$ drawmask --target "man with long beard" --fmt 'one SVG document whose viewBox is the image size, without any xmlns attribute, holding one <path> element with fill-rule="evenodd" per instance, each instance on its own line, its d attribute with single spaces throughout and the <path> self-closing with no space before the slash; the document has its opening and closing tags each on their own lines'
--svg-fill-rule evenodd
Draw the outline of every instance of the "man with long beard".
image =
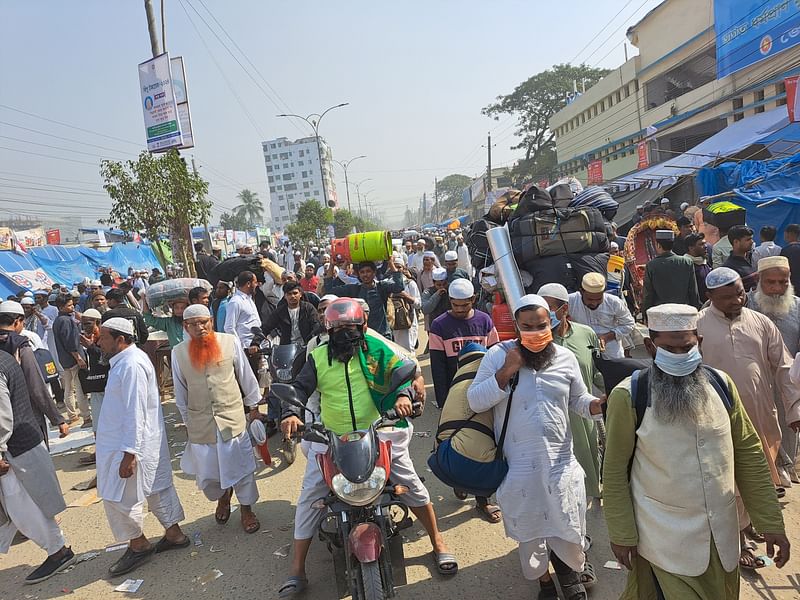
<svg viewBox="0 0 800 600">
<path fill-rule="evenodd" d="M 768 555 L 773 556 L 773 545 L 779 546 L 775 562 L 780 569 L 789 560 L 790 544 L 785 534 L 781 511 L 757 433 L 746 412 L 732 378 L 725 373 L 702 365 L 697 310 L 689 305 L 666 304 L 650 309 L 647 315 L 650 338 L 645 341 L 648 352 L 654 357 L 654 365 L 624 380 L 610 394 L 607 411 L 607 441 L 604 462 L 604 510 L 614 556 L 631 572 L 621 600 L 736 600 L 739 596 L 739 524 L 734 500 L 737 488 L 758 529 L 765 533 Z"/>
<path fill-rule="evenodd" d="M 791 283 L 788 258 L 781 256 L 767 256 L 759 260 L 758 265 L 759 282 L 756 288 L 748 293 L 747 307 L 767 316 L 777 327 L 790 356 L 795 356 L 800 348 L 800 298 L 796 298 L 794 287 Z M 794 466 L 797 454 L 797 437 L 787 426 L 783 404 L 776 402 L 782 433 L 781 451 L 778 460 L 778 473 L 783 485 L 787 487 L 800 482 Z"/>
<path fill-rule="evenodd" d="M 146 562 L 156 553 L 189 546 L 190 541 L 178 525 L 185 515 L 173 483 L 171 461 L 154 368 L 148 356 L 134 345 L 134 325 L 128 320 L 118 316 L 103 323 L 97 342 L 102 352 L 109 357 L 110 369 L 96 436 L 97 492 L 103 504 L 115 540 L 128 542 L 128 548 L 121 558 L 109 568 L 111 577 L 131 572 Z M 166 530 L 159 543 L 151 544 L 143 532 L 145 499 L 150 510 Z"/>
<path fill-rule="evenodd" d="M 243 349 L 235 335 L 214 332 L 210 312 L 204 304 L 194 304 L 186 308 L 182 317 L 186 335 L 184 341 L 172 350 L 172 364 L 176 404 L 186 425 L 188 440 L 181 462 L 181 468 L 185 473 L 195 476 L 198 488 L 212 501 L 218 501 L 214 519 L 220 524 L 227 523 L 231 513 L 231 501 L 234 490 L 241 505 L 241 523 L 246 533 L 254 533 L 261 525 L 250 507 L 259 499 L 254 474 L 256 467 L 253 450 L 246 427 L 246 419 L 242 409 L 243 404 L 249 408 L 252 417 L 258 418 L 259 387 Z"/>
<path fill-rule="evenodd" d="M 795 425 L 800 426 L 800 395 L 788 376 L 792 361 L 777 328 L 769 318 L 744 306 L 745 292 L 741 279 L 737 272 L 725 266 L 711 271 L 705 280 L 711 305 L 700 312 L 697 327 L 698 333 L 703 339 L 703 360 L 708 365 L 728 373 L 738 389 L 742 403 L 760 439 L 773 482 L 779 497 L 785 496 L 776 465 L 782 434 L 775 407 L 777 397 L 784 405 L 787 423 L 795 430 Z M 755 542 L 760 542 L 764 538 L 754 528 L 740 498 L 736 497 L 741 531 Z M 741 550 L 740 567 L 757 568 L 763 565 L 748 546 Z"/>
<path fill-rule="evenodd" d="M 506 535 L 518 542 L 523 576 L 529 580 L 539 579 L 541 599 L 558 599 L 556 586 L 548 572 L 551 560 L 566 600 L 586 600 L 585 584 L 590 582 L 582 576 L 585 563 L 583 543 L 586 534 L 584 473 L 574 455 L 568 412 L 572 410 L 582 417 L 600 419 L 605 398 L 595 398 L 587 391 L 577 360 L 571 351 L 552 342 L 552 313 L 543 297 L 531 294 L 519 299 L 514 317 L 519 338 L 497 344 L 488 350 L 467 393 L 470 408 L 477 413 L 493 410 L 495 438 L 506 440 L 502 448 L 509 470 L 496 495 L 503 513 Z"/>
</svg>

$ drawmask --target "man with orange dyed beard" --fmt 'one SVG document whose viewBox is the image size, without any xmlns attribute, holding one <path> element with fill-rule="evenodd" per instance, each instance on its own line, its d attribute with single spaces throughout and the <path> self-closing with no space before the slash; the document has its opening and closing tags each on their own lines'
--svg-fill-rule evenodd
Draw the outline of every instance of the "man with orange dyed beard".
<svg viewBox="0 0 800 600">
<path fill-rule="evenodd" d="M 257 381 L 236 335 L 214 332 L 210 311 L 203 303 L 187 306 L 183 314 L 184 340 L 172 350 L 172 361 L 175 401 L 187 428 L 188 442 L 181 460 L 181 469 L 186 473 L 195 476 L 198 487 L 209 500 L 217 501 L 215 516 L 217 523 L 224 524 L 230 517 L 232 496 L 235 491 L 241 506 L 241 522 L 245 533 L 255 533 L 261 526 L 251 507 L 259 499 L 254 474 L 256 467 L 252 445 L 247 430 L 247 421 L 242 408 L 243 404 L 249 408 L 251 418 L 257 418 L 260 395 Z"/>
</svg>

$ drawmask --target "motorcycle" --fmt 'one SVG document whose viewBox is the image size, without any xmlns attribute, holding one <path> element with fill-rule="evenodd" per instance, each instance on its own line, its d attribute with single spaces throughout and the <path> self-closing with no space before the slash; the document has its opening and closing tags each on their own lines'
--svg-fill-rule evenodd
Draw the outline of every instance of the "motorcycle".
<svg viewBox="0 0 800 600">
<path fill-rule="evenodd" d="M 268 365 L 273 384 L 291 384 L 295 379 L 306 362 L 306 348 L 298 344 L 287 344 L 283 345 L 273 345 L 269 353 Z M 295 461 L 297 452 L 297 438 L 291 437 L 282 441 L 282 448 L 286 461 L 290 466 Z M 273 394 L 271 385 L 267 397 L 268 405 L 280 411 L 280 400 Z"/>
<path fill-rule="evenodd" d="M 330 491 L 329 495 L 312 503 L 312 508 L 328 510 L 319 528 L 319 536 L 333 556 L 338 597 L 352 596 L 353 600 L 380 600 L 395 596 L 395 586 L 407 584 L 401 531 L 412 526 L 409 508 L 403 503 L 402 496 L 409 489 L 391 482 L 391 443 L 378 438 L 377 429 L 401 419 L 391 408 L 381 415 L 368 429 L 353 431 L 340 436 L 327 429 L 320 423 L 309 423 L 303 430 L 303 440 L 327 444 L 327 452 L 316 455 L 318 466 Z M 414 378 L 416 365 L 407 362 L 395 369 L 392 375 L 389 395 Z M 278 383 L 273 385 L 273 392 L 282 402 L 307 410 L 299 399 L 297 390 L 292 386 Z M 421 414 L 422 404 L 414 403 L 414 416 Z"/>
</svg>

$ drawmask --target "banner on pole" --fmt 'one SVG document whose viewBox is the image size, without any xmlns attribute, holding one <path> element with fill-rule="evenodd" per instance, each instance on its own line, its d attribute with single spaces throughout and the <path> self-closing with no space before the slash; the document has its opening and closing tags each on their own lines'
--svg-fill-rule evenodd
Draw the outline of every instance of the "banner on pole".
<svg viewBox="0 0 800 600">
<path fill-rule="evenodd" d="M 175 96 L 183 141 L 179 149 L 188 149 L 194 147 L 193 132 L 189 107 L 188 94 L 188 88 L 183 57 L 180 56 L 170 59 L 173 82 L 173 91 Z"/>
<path fill-rule="evenodd" d="M 173 85 L 171 70 L 171 65 L 168 53 L 164 53 L 138 65 L 141 98 L 148 150 L 152 152 L 166 151 L 170 148 L 182 146 L 184 142 L 182 136 L 181 127 Z"/>
<path fill-rule="evenodd" d="M 60 245 L 61 241 L 60 236 L 60 229 L 51 229 L 46 231 L 46 235 L 47 245 Z"/>
<path fill-rule="evenodd" d="M 587 185 L 593 185 L 603 183 L 603 164 L 602 159 L 589 161 L 587 168 Z"/>
<path fill-rule="evenodd" d="M 637 144 L 638 161 L 637 165 L 637 169 L 643 169 L 649 167 L 648 141 L 644 140 Z"/>
</svg>

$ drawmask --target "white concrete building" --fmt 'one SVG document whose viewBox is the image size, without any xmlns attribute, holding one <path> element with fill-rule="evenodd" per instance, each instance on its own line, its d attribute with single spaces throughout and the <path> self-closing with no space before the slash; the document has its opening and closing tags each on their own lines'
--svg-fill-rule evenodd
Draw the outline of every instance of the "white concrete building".
<svg viewBox="0 0 800 600">
<path fill-rule="evenodd" d="M 339 205 L 332 174 L 331 151 L 324 139 L 320 138 L 320 145 L 322 153 L 322 172 L 324 173 L 327 196 L 327 203 L 323 198 L 323 189 L 320 174 L 320 159 L 315 136 L 293 140 L 283 137 L 261 142 L 268 180 L 270 216 L 270 225 L 274 231 L 279 231 L 294 221 L 299 205 L 312 198 L 327 207 L 331 201 L 335 207 Z"/>
</svg>

